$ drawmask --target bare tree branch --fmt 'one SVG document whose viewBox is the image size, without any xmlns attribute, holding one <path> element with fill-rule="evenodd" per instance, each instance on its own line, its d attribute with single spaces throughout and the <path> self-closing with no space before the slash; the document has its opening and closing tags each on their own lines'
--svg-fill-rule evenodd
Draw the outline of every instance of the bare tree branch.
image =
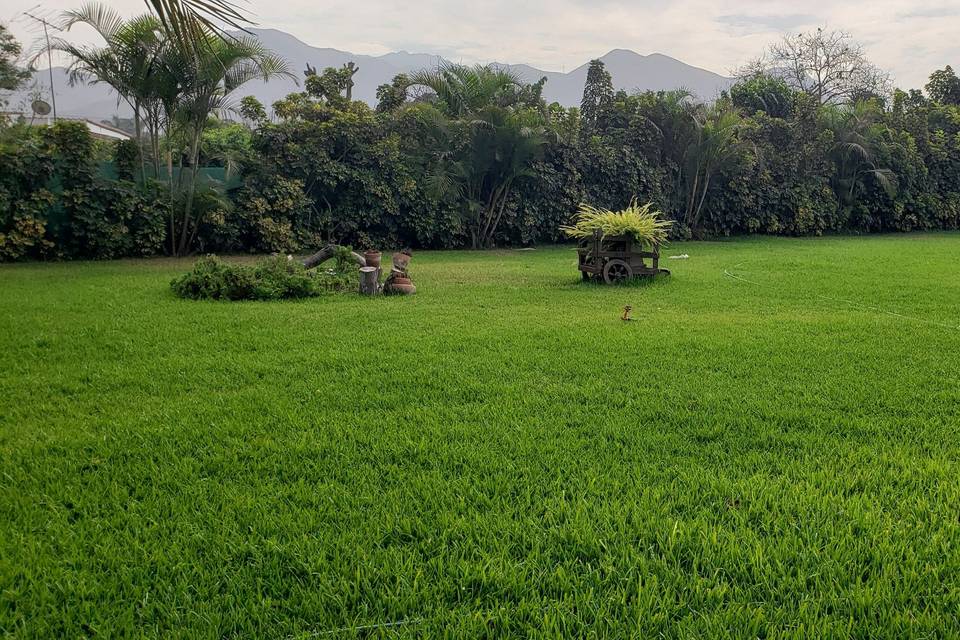
<svg viewBox="0 0 960 640">
<path fill-rule="evenodd" d="M 842 31 L 827 31 L 819 29 L 814 32 L 785 35 L 782 40 L 771 45 L 764 56 L 748 63 L 738 71 L 738 76 L 743 78 L 762 73 L 783 79 L 793 88 L 814 96 L 821 104 L 835 104 L 848 103 L 867 96 L 885 97 L 891 93 L 891 82 L 889 74 L 869 62 L 861 45 L 853 40 L 850 35 Z"/>
</svg>

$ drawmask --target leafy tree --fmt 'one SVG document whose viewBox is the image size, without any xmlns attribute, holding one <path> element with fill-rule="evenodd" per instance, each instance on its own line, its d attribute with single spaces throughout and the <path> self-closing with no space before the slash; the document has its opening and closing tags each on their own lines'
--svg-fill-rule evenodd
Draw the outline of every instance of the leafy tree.
<svg viewBox="0 0 960 640">
<path fill-rule="evenodd" d="M 726 105 L 720 104 L 694 113 L 693 121 L 695 126 L 696 134 L 685 151 L 687 192 L 686 197 L 687 202 L 684 221 L 688 228 L 695 229 L 699 226 L 700 216 L 713 179 L 720 170 L 736 159 L 739 152 L 739 143 L 737 135 L 741 122 L 738 112 Z"/>
<path fill-rule="evenodd" d="M 316 74 L 316 69 L 308 64 L 304 73 L 306 80 L 305 85 L 306 95 L 325 100 L 330 103 L 335 103 L 341 106 L 352 101 L 352 89 L 354 85 L 353 77 L 359 70 L 355 63 L 350 62 L 339 68 L 328 67 L 320 74 Z"/>
<path fill-rule="evenodd" d="M 556 242 L 565 240 L 559 227 L 568 223 L 572 212 L 576 211 L 582 202 L 593 201 L 586 191 L 581 171 L 584 165 L 581 150 L 574 139 L 560 137 L 545 146 L 543 156 L 531 165 L 529 178 L 518 183 L 515 193 L 515 200 L 508 206 L 505 219 L 501 221 L 504 235 L 512 242 L 527 245 L 543 242 Z"/>
<path fill-rule="evenodd" d="M 580 110 L 581 128 L 583 134 L 589 136 L 603 131 L 613 103 L 614 93 L 611 76 L 600 59 L 594 59 L 589 64 Z"/>
<path fill-rule="evenodd" d="M 643 147 L 643 154 L 647 164 L 658 169 L 661 179 L 662 209 L 672 214 L 674 219 L 683 221 L 689 200 L 687 185 L 688 151 L 698 135 L 696 120 L 701 106 L 693 101 L 691 93 L 685 90 L 675 90 L 660 92 L 645 92 L 635 97 L 635 111 L 633 129 L 638 132 L 631 137 L 637 139 L 642 135 L 646 141 Z M 638 191 L 630 195 L 641 196 Z M 678 232 L 683 230 L 677 225 Z"/>
<path fill-rule="evenodd" d="M 240 102 L 238 113 L 246 120 L 254 124 L 254 126 L 259 126 L 267 121 L 267 114 L 264 106 L 255 96 L 249 95 L 243 97 Z"/>
<path fill-rule="evenodd" d="M 793 104 L 793 91 L 783 79 L 760 73 L 740 80 L 730 88 L 730 98 L 733 105 L 742 111 L 747 116 L 762 112 L 773 117 L 782 118 L 789 117 Z"/>
<path fill-rule="evenodd" d="M 580 134 L 581 119 L 579 109 L 576 107 L 567 108 L 557 102 L 554 102 L 547 106 L 546 115 L 551 131 L 560 139 L 569 144 L 575 144 Z"/>
<path fill-rule="evenodd" d="M 146 0 L 147 5 L 162 24 L 171 41 L 181 49 L 191 49 L 197 52 L 209 46 L 211 35 L 224 36 L 223 27 L 242 30 L 251 22 L 240 6 L 232 0 Z"/>
<path fill-rule="evenodd" d="M 700 219 L 700 232 L 712 235 L 727 235 L 737 233 L 818 234 L 830 229 L 839 229 L 843 224 L 838 216 L 836 198 L 830 183 L 832 164 L 829 156 L 833 135 L 822 130 L 819 118 L 820 105 L 807 94 L 796 94 L 788 118 L 774 118 L 762 112 L 743 118 L 737 134 L 739 141 L 739 155 L 720 168 L 713 182 L 717 187 L 709 198 L 710 206 L 703 209 Z"/>
<path fill-rule="evenodd" d="M 447 64 L 435 70 L 423 70 L 410 75 L 410 87 L 420 86 L 424 87 L 433 93 L 433 102 L 440 111 L 450 117 L 457 118 L 466 116 L 489 106 L 507 108 L 522 105 L 539 108 L 540 106 L 532 92 L 523 92 L 523 86 L 518 77 L 510 71 L 493 66 Z"/>
<path fill-rule="evenodd" d="M 20 43 L 10 34 L 6 26 L 0 23 L 0 91 L 16 91 L 30 76 L 30 70 L 17 66 L 22 51 Z M 6 100 L 0 100 L 0 106 L 5 104 Z"/>
<path fill-rule="evenodd" d="M 248 171 L 235 216 L 252 247 L 285 246 L 289 250 L 314 247 L 324 239 L 369 246 L 398 243 L 400 237 L 417 237 L 419 243 L 430 243 L 447 229 L 435 223 L 437 203 L 426 199 L 413 168 L 419 169 L 424 132 L 403 109 L 389 117 L 377 114 L 362 102 L 331 101 L 304 93 L 290 95 L 275 106 L 280 121 L 262 126 L 252 142 L 260 161 Z M 454 234 L 446 234 L 446 242 L 455 242 Z"/>
<path fill-rule="evenodd" d="M 655 123 L 654 105 L 658 99 L 651 94 L 628 95 L 624 92 L 617 92 L 610 103 L 602 135 L 581 135 L 576 144 L 576 158 L 585 200 L 596 206 L 617 210 L 623 208 L 634 198 L 656 202 L 658 207 L 672 208 L 665 204 L 663 188 L 667 171 L 659 164 L 660 138 L 661 133 Z M 572 215 L 576 208 L 568 210 L 568 215 Z M 556 132 L 564 136 L 562 129 Z"/>
<path fill-rule="evenodd" d="M 225 168 L 225 176 L 228 181 L 234 176 L 239 174 L 245 166 L 256 162 L 252 147 L 252 131 L 242 124 L 216 121 L 205 129 L 201 142 L 200 164 L 204 166 L 220 166 Z"/>
<path fill-rule="evenodd" d="M 395 111 L 404 105 L 407 99 L 407 91 L 410 85 L 410 78 L 405 74 L 397 74 L 389 84 L 383 84 L 378 87 L 376 93 L 378 103 L 375 110 L 380 113 L 386 113 Z"/>
<path fill-rule="evenodd" d="M 960 105 L 960 79 L 949 64 L 944 69 L 935 71 L 931 75 L 929 81 L 925 87 L 928 94 L 933 101 L 943 104 Z"/>
<path fill-rule="evenodd" d="M 849 102 L 865 95 L 885 96 L 890 92 L 890 75 L 869 62 L 861 45 L 854 41 L 850 35 L 841 31 L 828 31 L 818 29 L 814 32 L 785 35 L 782 40 L 771 45 L 763 57 L 751 62 L 738 73 L 742 79 L 761 74 L 780 77 L 792 88 L 813 95 L 820 104 L 835 104 Z"/>
</svg>

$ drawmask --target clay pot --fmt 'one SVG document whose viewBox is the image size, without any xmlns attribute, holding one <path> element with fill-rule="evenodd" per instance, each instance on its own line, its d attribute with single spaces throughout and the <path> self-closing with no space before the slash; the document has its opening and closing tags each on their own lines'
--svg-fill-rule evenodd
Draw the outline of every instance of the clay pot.
<svg viewBox="0 0 960 640">
<path fill-rule="evenodd" d="M 364 258 L 367 266 L 376 268 L 380 267 L 382 254 L 381 251 L 369 250 L 364 253 Z"/>
<path fill-rule="evenodd" d="M 400 295 L 408 295 L 416 293 L 416 288 L 413 284 L 409 283 L 405 284 L 399 284 L 395 282 L 389 286 L 389 293 Z"/>
<path fill-rule="evenodd" d="M 407 277 L 401 276 L 397 276 L 392 279 L 392 284 L 399 285 L 411 285 L 412 281 Z"/>
<path fill-rule="evenodd" d="M 398 252 L 393 254 L 392 259 L 394 269 L 401 271 L 406 271 L 410 261 L 411 257 L 410 255 L 402 252 Z"/>
</svg>

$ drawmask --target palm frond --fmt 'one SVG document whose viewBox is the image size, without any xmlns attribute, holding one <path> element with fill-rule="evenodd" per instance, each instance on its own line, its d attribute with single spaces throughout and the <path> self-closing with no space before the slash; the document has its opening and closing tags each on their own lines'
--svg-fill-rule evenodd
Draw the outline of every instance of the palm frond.
<svg viewBox="0 0 960 640">
<path fill-rule="evenodd" d="M 96 2 L 87 2 L 78 9 L 64 11 L 59 26 L 62 30 L 67 31 L 77 24 L 83 24 L 93 28 L 106 42 L 110 43 L 125 23 L 119 13 L 107 5 Z"/>
<path fill-rule="evenodd" d="M 148 5 L 164 27 L 180 45 L 197 51 L 209 45 L 209 35 L 224 35 L 224 28 L 231 28 L 244 31 L 246 27 L 252 24 L 240 4 L 229 0 L 145 0 Z"/>
</svg>

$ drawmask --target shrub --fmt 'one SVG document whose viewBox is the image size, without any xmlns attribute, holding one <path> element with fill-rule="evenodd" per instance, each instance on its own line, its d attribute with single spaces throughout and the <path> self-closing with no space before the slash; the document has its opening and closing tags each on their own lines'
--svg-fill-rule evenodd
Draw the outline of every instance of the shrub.
<svg viewBox="0 0 960 640">
<path fill-rule="evenodd" d="M 135 140 L 129 139 L 127 140 L 119 140 L 115 143 L 114 152 L 114 161 L 118 177 L 123 180 L 134 180 L 140 167 L 141 159 L 140 148 L 138 144 Z"/>
<path fill-rule="evenodd" d="M 200 258 L 189 272 L 171 282 L 171 288 L 178 297 L 189 299 L 229 300 L 275 300 L 314 297 L 326 291 L 338 291 L 349 287 L 356 277 L 354 268 L 352 273 L 343 256 L 338 255 L 336 268 L 326 271 L 308 271 L 298 261 L 282 256 L 275 256 L 262 260 L 254 266 L 226 263 L 213 255 Z"/>
<path fill-rule="evenodd" d="M 297 261 L 288 259 L 282 256 L 275 256 L 261 261 L 253 268 L 253 278 L 254 284 L 252 297 L 259 300 L 292 299 L 318 296 L 322 289 L 319 278 L 310 273 Z"/>
<path fill-rule="evenodd" d="M 171 287 L 177 296 L 188 299 L 239 300 L 252 298 L 254 287 L 253 273 L 251 269 L 242 265 L 228 265 L 215 256 L 207 256 L 198 260 L 191 271 L 171 282 Z"/>
<path fill-rule="evenodd" d="M 163 184 L 153 180 L 141 185 L 128 180 L 107 180 L 95 171 L 95 144 L 83 123 L 60 121 L 53 126 L 43 128 L 13 127 L 0 133 L 0 261 L 46 258 L 110 258 L 153 255 L 163 248 L 169 213 L 169 197 Z"/>
<path fill-rule="evenodd" d="M 142 256 L 154 255 L 162 252 L 167 233 L 167 222 L 170 211 L 169 193 L 166 186 L 156 181 L 149 181 L 138 189 L 131 183 L 127 183 L 123 192 L 128 199 L 121 205 L 133 213 L 129 225 L 132 236 L 132 254 Z"/>
<path fill-rule="evenodd" d="M 21 200 L 13 205 L 8 220 L 2 220 L 0 227 L 0 260 L 17 260 L 29 257 L 43 256 L 55 247 L 46 237 L 46 223 L 45 212 L 52 204 L 54 197 L 49 191 L 41 190 L 33 193 L 25 200 Z M 0 193 L 0 205 L 4 199 Z"/>
<path fill-rule="evenodd" d="M 164 186 L 154 180 L 142 187 L 130 181 L 108 181 L 97 178 L 91 182 L 63 192 L 60 200 L 67 219 L 66 228 L 70 252 L 73 256 L 106 259 L 128 256 L 145 256 L 157 253 L 161 250 L 166 233 L 166 218 L 169 213 L 169 203 Z"/>
<path fill-rule="evenodd" d="M 575 238 L 589 238 L 598 230 L 605 236 L 631 235 L 636 241 L 650 245 L 666 243 L 673 222 L 662 219 L 659 211 L 652 210 L 651 204 L 639 205 L 635 199 L 627 208 L 616 212 L 583 204 L 573 226 L 564 226 L 560 229 L 569 236 Z"/>
</svg>

